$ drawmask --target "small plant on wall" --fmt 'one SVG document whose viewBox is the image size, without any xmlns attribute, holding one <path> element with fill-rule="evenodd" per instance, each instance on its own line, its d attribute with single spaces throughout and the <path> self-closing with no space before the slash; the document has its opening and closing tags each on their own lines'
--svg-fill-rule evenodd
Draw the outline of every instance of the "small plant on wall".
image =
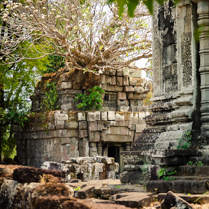
<svg viewBox="0 0 209 209">
<path fill-rule="evenodd" d="M 82 94 L 80 94 L 76 95 L 75 100 L 76 104 L 77 103 L 76 107 L 81 110 L 100 110 L 102 108 L 103 102 L 103 96 L 105 92 L 102 88 L 98 86 L 94 86 L 93 88 L 88 89 L 86 93 Z"/>
<path fill-rule="evenodd" d="M 43 108 L 46 110 L 54 110 L 59 109 L 59 105 L 57 104 L 58 102 L 58 95 L 56 87 L 56 83 L 54 82 L 48 82 L 46 86 L 46 89 L 45 96 L 43 100 L 42 107 Z"/>
<path fill-rule="evenodd" d="M 192 134 L 190 130 L 186 130 L 188 131 L 185 131 L 182 137 L 182 138 L 179 139 L 177 149 L 184 150 L 189 149 L 191 147 L 192 143 Z"/>
</svg>

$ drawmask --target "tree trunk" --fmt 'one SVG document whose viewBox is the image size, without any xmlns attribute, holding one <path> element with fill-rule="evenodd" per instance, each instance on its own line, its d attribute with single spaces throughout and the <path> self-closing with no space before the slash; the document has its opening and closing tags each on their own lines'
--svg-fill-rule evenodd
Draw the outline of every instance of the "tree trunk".
<svg viewBox="0 0 209 209">
<path fill-rule="evenodd" d="M 4 132 L 4 127 L 3 122 L 5 121 L 1 120 L 4 118 L 1 118 L 3 116 L 2 112 L 3 114 L 4 108 L 4 95 L 3 84 L 0 83 L 0 161 L 1 163 L 2 157 L 2 144 Z"/>
</svg>

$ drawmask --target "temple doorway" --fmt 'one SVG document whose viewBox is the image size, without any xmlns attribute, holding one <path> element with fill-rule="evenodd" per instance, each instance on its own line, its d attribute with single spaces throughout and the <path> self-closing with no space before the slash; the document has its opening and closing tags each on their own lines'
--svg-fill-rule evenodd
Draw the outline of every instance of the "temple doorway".
<svg viewBox="0 0 209 209">
<path fill-rule="evenodd" d="M 119 163 L 120 165 L 120 147 L 118 146 L 114 146 L 110 145 L 109 147 L 108 145 L 108 157 L 112 157 L 115 158 L 115 162 Z"/>
</svg>

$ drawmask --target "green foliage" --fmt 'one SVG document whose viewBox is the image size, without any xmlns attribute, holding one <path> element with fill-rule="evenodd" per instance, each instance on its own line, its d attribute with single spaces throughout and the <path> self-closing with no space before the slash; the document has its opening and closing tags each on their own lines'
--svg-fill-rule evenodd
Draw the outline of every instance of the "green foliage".
<svg viewBox="0 0 209 209">
<path fill-rule="evenodd" d="M 174 176 L 176 174 L 176 170 L 169 170 L 166 168 L 161 168 L 157 171 L 157 175 L 159 179 L 162 179 L 166 181 L 170 180 L 174 180 L 173 174 Z"/>
<path fill-rule="evenodd" d="M 45 98 L 43 99 L 43 103 L 41 104 L 43 104 L 42 108 L 45 110 L 49 111 L 50 110 L 54 110 L 59 109 L 58 100 L 58 95 L 56 87 L 56 83 L 54 82 L 48 82 L 46 86 Z"/>
<path fill-rule="evenodd" d="M 103 97 L 104 91 L 101 87 L 97 86 L 95 86 L 92 88 L 87 90 L 87 94 L 80 94 L 76 95 L 75 100 L 76 103 L 78 103 L 77 106 L 78 109 L 83 110 L 100 110 L 102 107 L 103 101 Z"/>
<path fill-rule="evenodd" d="M 25 122 L 27 119 L 27 115 L 30 110 L 31 106 L 30 97 L 33 93 L 35 85 L 36 85 L 37 77 L 40 77 L 40 72 L 42 68 L 42 60 L 37 60 L 36 62 L 33 60 L 29 61 L 24 60 L 18 63 L 8 64 L 4 64 L 0 61 L 0 84 L 3 88 L 3 104 L 0 110 L 0 123 L 1 131 L 2 135 L 0 137 L 3 141 L 0 141 L 0 145 L 2 148 L 2 154 L 4 158 L 14 157 L 15 153 L 15 144 L 16 144 L 14 136 L 14 131 L 13 127 L 17 125 L 23 127 Z"/>
<path fill-rule="evenodd" d="M 189 161 L 188 160 L 187 165 L 191 166 L 195 166 L 200 167 L 204 166 L 204 165 L 202 161 L 192 162 L 194 161 Z"/>
<path fill-rule="evenodd" d="M 74 191 L 78 191 L 82 188 L 79 186 L 75 188 L 74 187 Z"/>
<path fill-rule="evenodd" d="M 192 134 L 190 130 L 186 130 L 188 131 L 185 131 L 182 137 L 182 138 L 179 139 L 177 149 L 183 149 L 181 150 L 189 149 L 191 147 L 192 143 Z"/>
<path fill-rule="evenodd" d="M 149 11 L 151 15 L 152 13 L 153 15 L 154 3 L 155 2 L 156 2 L 162 5 L 165 1 L 169 1 L 167 0 L 108 0 L 108 3 L 111 3 L 116 2 L 118 6 L 119 15 L 121 16 L 123 13 L 126 7 L 127 7 L 128 11 L 128 15 L 131 17 L 135 16 L 134 15 L 134 12 L 137 7 L 137 5 L 141 2 L 143 2 Z M 181 0 L 174 0 L 175 3 L 177 3 Z"/>
<path fill-rule="evenodd" d="M 48 55 L 48 63 L 46 63 L 46 70 L 45 68 L 44 73 L 51 73 L 55 72 L 61 68 L 65 66 L 64 58 L 61 56 L 54 54 L 52 55 Z"/>
<path fill-rule="evenodd" d="M 4 159 L 9 159 L 7 158 L 13 159 L 15 157 L 16 153 L 16 141 L 14 135 L 10 129 L 10 128 L 9 126 L 5 132 L 4 132 L 2 144 L 2 154 Z"/>
<path fill-rule="evenodd" d="M 187 165 L 192 166 L 194 165 L 193 161 L 189 161 L 188 160 Z"/>
</svg>

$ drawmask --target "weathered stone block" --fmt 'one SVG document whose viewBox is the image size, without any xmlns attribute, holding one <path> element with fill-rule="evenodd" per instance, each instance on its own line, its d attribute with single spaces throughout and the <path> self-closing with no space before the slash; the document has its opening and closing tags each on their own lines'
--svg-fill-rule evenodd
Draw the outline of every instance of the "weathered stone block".
<svg viewBox="0 0 209 209">
<path fill-rule="evenodd" d="M 97 147 L 95 142 L 90 142 L 89 146 L 90 144 L 89 149 L 89 151 L 90 157 L 94 157 L 98 155 L 97 151 Z"/>
<path fill-rule="evenodd" d="M 129 76 L 124 76 L 123 82 L 124 86 L 129 86 Z"/>
<path fill-rule="evenodd" d="M 63 120 L 55 120 L 55 125 L 56 129 L 63 129 L 65 125 L 65 121 Z"/>
<path fill-rule="evenodd" d="M 77 129 L 78 127 L 78 122 L 76 121 L 65 121 L 65 128 L 70 129 Z"/>
<path fill-rule="evenodd" d="M 137 113 L 131 113 L 131 115 L 130 115 L 132 123 L 137 123 L 139 120 L 139 114 Z"/>
<path fill-rule="evenodd" d="M 117 76 L 123 76 L 123 70 L 117 70 Z"/>
<path fill-rule="evenodd" d="M 107 134 L 116 135 L 129 135 L 129 129 L 126 127 L 112 127 L 108 128 L 106 132 Z"/>
<path fill-rule="evenodd" d="M 101 83 L 104 84 L 106 83 L 106 76 L 105 75 L 101 75 Z"/>
<path fill-rule="evenodd" d="M 146 128 L 146 124 L 144 123 L 142 124 L 136 124 L 136 131 L 137 133 L 141 132 Z"/>
<path fill-rule="evenodd" d="M 88 131 L 86 130 L 79 130 L 79 137 L 82 138 L 88 137 Z"/>
<path fill-rule="evenodd" d="M 76 120 L 78 119 L 77 114 L 77 112 L 69 111 L 68 114 L 68 119 L 69 121 Z"/>
<path fill-rule="evenodd" d="M 125 86 L 125 89 L 123 89 L 127 92 L 134 92 L 134 87 L 132 86 Z M 129 97 L 128 96 L 128 98 L 129 98 Z"/>
<path fill-rule="evenodd" d="M 56 138 L 71 137 L 78 137 L 78 131 L 76 130 L 70 130 L 64 129 L 62 130 L 50 131 L 46 133 L 47 134 L 43 137 L 46 138 Z"/>
<path fill-rule="evenodd" d="M 115 115 L 115 111 L 108 111 L 108 120 L 115 120 L 116 116 Z"/>
<path fill-rule="evenodd" d="M 115 120 L 118 121 L 124 121 L 125 117 L 123 113 L 121 112 L 116 112 L 116 116 Z"/>
<path fill-rule="evenodd" d="M 124 112 L 124 116 L 125 116 L 124 120 L 127 121 L 129 121 L 131 117 L 131 112 Z"/>
<path fill-rule="evenodd" d="M 126 100 L 127 99 L 126 94 L 125 92 L 118 92 L 118 100 Z"/>
<path fill-rule="evenodd" d="M 119 86 L 123 86 L 123 77 L 117 77 L 117 85 Z"/>
<path fill-rule="evenodd" d="M 97 127 L 99 131 L 101 131 L 106 130 L 108 126 L 108 122 L 106 121 L 98 121 L 97 123 Z"/>
<path fill-rule="evenodd" d="M 115 126 L 124 127 L 128 127 L 129 125 L 129 121 L 116 121 Z"/>
<path fill-rule="evenodd" d="M 128 126 L 129 130 L 134 131 L 136 130 L 136 124 L 129 124 Z"/>
<path fill-rule="evenodd" d="M 118 92 L 123 91 L 123 87 L 111 85 L 105 85 L 104 88 L 106 91 Z"/>
<path fill-rule="evenodd" d="M 79 121 L 79 129 L 82 130 L 87 129 L 87 121 Z"/>
<path fill-rule="evenodd" d="M 78 121 L 86 120 L 86 113 L 84 112 L 78 112 Z"/>
<path fill-rule="evenodd" d="M 142 86 L 144 81 L 145 80 L 139 77 L 138 78 L 134 77 L 130 77 L 129 79 L 130 81 L 130 85 L 137 86 Z"/>
<path fill-rule="evenodd" d="M 87 138 L 83 138 L 79 140 L 79 153 L 80 151 L 79 155 L 80 157 L 84 157 L 89 156 L 89 142 Z"/>
<path fill-rule="evenodd" d="M 111 85 L 116 85 L 116 78 L 117 77 L 113 76 L 111 78 Z"/>
<path fill-rule="evenodd" d="M 92 142 L 99 142 L 101 137 L 101 133 L 99 132 L 89 132 L 89 141 Z"/>
<path fill-rule="evenodd" d="M 130 136 L 116 135 L 109 135 L 102 133 L 101 138 L 102 141 L 107 142 L 122 142 L 120 143 L 127 142 L 132 142 L 133 140 Z"/>
<path fill-rule="evenodd" d="M 123 112 L 127 112 L 131 109 L 130 108 L 129 106 L 120 106 L 119 105 L 118 110 Z"/>
<path fill-rule="evenodd" d="M 61 160 L 65 160 L 64 161 L 69 159 L 70 158 L 75 157 L 79 157 L 78 141 L 77 138 L 70 138 L 70 141 L 67 143 L 62 143 L 61 149 L 61 153 L 63 153 L 59 156 L 61 156 Z"/>
<path fill-rule="evenodd" d="M 118 106 L 124 106 L 129 107 L 129 101 L 127 100 L 118 100 L 117 102 Z"/>
<path fill-rule="evenodd" d="M 130 93 L 128 93 L 128 99 L 133 100 L 141 100 L 145 99 L 146 95 L 144 94 Z"/>
<path fill-rule="evenodd" d="M 68 104 L 63 104 L 61 105 L 61 109 L 66 111 L 72 109 L 73 108 L 73 104 L 71 103 L 66 103 Z"/>
<path fill-rule="evenodd" d="M 97 121 L 93 121 L 95 122 L 89 122 L 88 125 L 89 131 L 97 131 L 98 130 L 98 126 Z"/>
<path fill-rule="evenodd" d="M 55 121 L 60 120 L 65 121 L 63 120 L 68 120 L 68 114 L 64 113 L 60 112 L 62 111 L 57 111 L 54 113 L 54 117 Z"/>
<path fill-rule="evenodd" d="M 109 69 L 111 70 L 107 70 L 109 71 L 108 74 L 114 76 L 116 75 L 116 70 L 112 69 Z"/>
<path fill-rule="evenodd" d="M 139 86 L 135 86 L 134 88 L 136 93 L 142 93 L 142 94 L 147 92 L 148 91 L 144 88 Z"/>
<path fill-rule="evenodd" d="M 98 111 L 94 112 L 88 112 L 87 115 L 87 121 L 93 121 L 100 120 L 100 112 Z"/>
<path fill-rule="evenodd" d="M 61 90 L 64 89 L 71 89 L 72 87 L 72 82 L 61 82 L 59 90 L 60 88 Z"/>
<path fill-rule="evenodd" d="M 101 112 L 101 119 L 106 121 L 107 119 L 107 112 Z"/>
</svg>

